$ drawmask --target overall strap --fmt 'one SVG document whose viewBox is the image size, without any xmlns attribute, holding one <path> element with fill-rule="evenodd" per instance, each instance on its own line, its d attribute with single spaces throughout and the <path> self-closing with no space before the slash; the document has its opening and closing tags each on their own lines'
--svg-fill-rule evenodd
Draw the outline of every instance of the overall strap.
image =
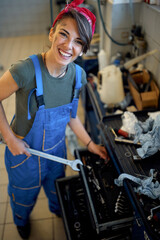
<svg viewBox="0 0 160 240">
<path fill-rule="evenodd" d="M 80 91 L 82 85 L 81 81 L 82 71 L 81 67 L 79 65 L 75 64 L 76 70 L 76 82 L 75 86 L 73 99 L 72 104 L 72 113 L 71 117 L 74 118 L 76 118 L 78 106 L 78 103 Z"/>
<path fill-rule="evenodd" d="M 37 56 L 38 55 L 34 55 L 30 56 L 30 57 L 34 65 L 36 78 L 36 84 L 37 88 L 31 90 L 30 94 L 29 92 L 28 101 L 28 120 L 32 119 L 31 118 L 30 111 L 30 99 L 32 94 L 36 89 L 36 97 L 38 109 L 39 108 L 43 106 L 44 107 L 43 89 L 42 73 L 41 70 L 39 60 Z"/>
</svg>

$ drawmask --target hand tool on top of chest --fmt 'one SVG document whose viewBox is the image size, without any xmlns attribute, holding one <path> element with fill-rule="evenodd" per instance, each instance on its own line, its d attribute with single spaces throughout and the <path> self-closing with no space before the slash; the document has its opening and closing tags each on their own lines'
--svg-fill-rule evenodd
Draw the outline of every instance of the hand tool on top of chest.
<svg viewBox="0 0 160 240">
<path fill-rule="evenodd" d="M 141 143 L 140 142 L 136 143 L 135 144 L 133 140 L 120 137 L 118 137 L 114 129 L 112 128 L 110 128 L 111 132 L 114 134 L 115 138 L 115 140 L 114 138 L 115 142 L 127 143 L 132 144 L 141 145 Z"/>
</svg>

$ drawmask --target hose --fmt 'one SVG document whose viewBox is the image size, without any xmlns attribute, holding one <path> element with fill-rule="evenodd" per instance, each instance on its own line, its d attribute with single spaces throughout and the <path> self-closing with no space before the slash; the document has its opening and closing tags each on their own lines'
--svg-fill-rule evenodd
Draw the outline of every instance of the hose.
<svg viewBox="0 0 160 240">
<path fill-rule="evenodd" d="M 104 30 L 105 32 L 112 42 L 120 46 L 126 46 L 130 44 L 129 42 L 127 43 L 120 43 L 113 39 L 108 32 L 105 25 L 103 18 L 101 9 L 100 4 L 100 0 L 97 0 L 99 13 L 101 22 Z"/>
<path fill-rule="evenodd" d="M 51 23 L 51 27 L 53 23 L 53 7 L 52 0 L 50 0 L 50 11 Z"/>
</svg>

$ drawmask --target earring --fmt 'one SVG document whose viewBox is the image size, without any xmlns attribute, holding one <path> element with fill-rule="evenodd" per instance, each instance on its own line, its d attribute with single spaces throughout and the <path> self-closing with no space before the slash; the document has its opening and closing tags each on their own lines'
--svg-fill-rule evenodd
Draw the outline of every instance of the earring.
<svg viewBox="0 0 160 240">
<path fill-rule="evenodd" d="M 82 52 L 78 55 L 81 56 L 83 55 L 83 52 Z"/>
</svg>

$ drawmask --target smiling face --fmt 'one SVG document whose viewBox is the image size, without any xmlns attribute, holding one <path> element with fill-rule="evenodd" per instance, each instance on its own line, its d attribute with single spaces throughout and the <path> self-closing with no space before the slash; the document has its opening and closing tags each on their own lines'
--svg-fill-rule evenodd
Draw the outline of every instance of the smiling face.
<svg viewBox="0 0 160 240">
<path fill-rule="evenodd" d="M 58 23 L 55 30 L 51 29 L 49 36 L 49 39 L 52 44 L 51 46 L 52 58 L 53 58 L 55 63 L 62 66 L 67 65 L 71 62 L 72 62 L 79 56 L 83 49 L 83 43 L 80 37 L 78 30 L 77 24 L 75 20 L 71 18 L 66 18 L 64 19 Z"/>
</svg>

